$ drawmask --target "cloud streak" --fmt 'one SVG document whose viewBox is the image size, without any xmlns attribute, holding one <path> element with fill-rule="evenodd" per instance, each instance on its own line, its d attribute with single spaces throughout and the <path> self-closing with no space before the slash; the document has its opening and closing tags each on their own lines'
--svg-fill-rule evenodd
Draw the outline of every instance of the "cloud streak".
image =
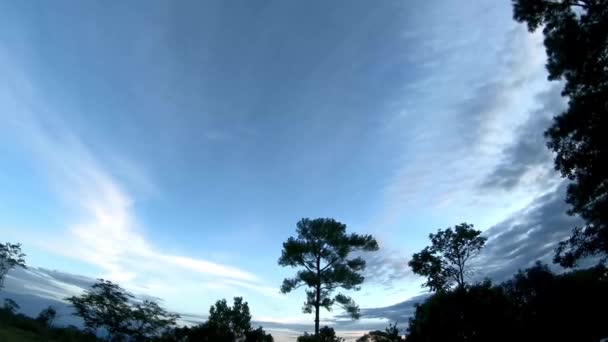
<svg viewBox="0 0 608 342">
<path fill-rule="evenodd" d="M 580 218 L 566 215 L 567 205 L 564 201 L 567 183 L 563 181 L 558 187 L 534 199 L 527 208 L 511 214 L 508 218 L 485 231 L 484 235 L 489 238 L 479 257 L 472 266 L 475 270 L 472 281 L 477 281 L 488 278 L 495 282 L 501 282 L 507 280 L 519 270 L 532 266 L 537 260 L 550 265 L 557 271 L 563 271 L 557 266 L 552 264 L 553 253 L 557 243 L 568 236 L 572 228 L 581 222 Z M 376 308 L 362 309 L 362 317 L 373 318 L 380 318 L 392 321 L 406 322 L 414 314 L 414 305 L 424 300 L 429 294 L 423 294 L 391 306 Z"/>
<path fill-rule="evenodd" d="M 171 290 L 164 285 L 179 276 L 193 283 L 213 281 L 242 289 L 250 290 L 264 296 L 270 295 L 268 289 L 254 274 L 232 266 L 165 252 L 154 246 L 146 239 L 144 230 L 139 226 L 135 211 L 135 200 L 111 174 L 68 123 L 61 121 L 44 99 L 44 94 L 34 87 L 18 64 L 13 63 L 6 51 L 0 47 L 0 67 L 7 80 L 0 93 L 4 95 L 0 100 L 12 106 L 11 111 L 2 113 L 4 122 L 21 136 L 21 140 L 38 158 L 41 166 L 46 171 L 55 190 L 76 214 L 73 222 L 67 226 L 58 239 L 50 235 L 37 238 L 35 244 L 44 246 L 50 251 L 94 265 L 102 269 L 102 277 L 121 283 L 126 287 Z"/>
<path fill-rule="evenodd" d="M 531 266 L 538 260 L 551 264 L 554 252 L 558 242 L 568 237 L 573 227 L 581 223 L 581 219 L 575 216 L 571 216 L 566 213 L 568 206 L 564 200 L 568 181 L 562 181 L 559 187 L 533 200 L 531 204 L 526 208 L 513 214 L 508 218 L 492 227 L 483 233 L 489 238 L 476 264 L 479 277 L 488 277 L 496 281 L 502 281 L 508 278 L 518 270 Z"/>
<path fill-rule="evenodd" d="M 489 190 L 501 189 L 509 191 L 519 186 L 535 186 L 543 188 L 550 188 L 551 183 L 555 183 L 557 174 L 553 170 L 551 153 L 546 147 L 546 141 L 543 134 L 551 123 L 551 118 L 565 109 L 565 102 L 560 93 L 561 85 L 556 85 L 541 93 L 536 96 L 539 108 L 531 112 L 527 121 L 517 130 L 519 134 L 515 142 L 505 148 L 501 160 L 486 177 L 481 184 L 481 190 Z"/>
<path fill-rule="evenodd" d="M 95 279 L 69 273 L 41 268 L 32 267 L 27 269 L 16 269 L 11 271 L 8 277 L 7 286 L 4 291 L 0 293 L 0 298 L 10 298 L 16 301 L 21 307 L 20 312 L 34 318 L 42 310 L 50 305 L 58 311 L 58 318 L 55 324 L 82 326 L 83 322 L 80 318 L 72 315 L 73 311 L 64 298 L 74 295 L 78 295 L 95 283 Z M 261 325 L 274 336 L 276 341 L 289 341 L 296 338 L 305 331 L 310 331 L 311 327 L 308 320 L 282 318 L 278 319 L 259 317 L 254 317 L 252 324 L 256 326 Z M 180 313 L 180 322 L 187 325 L 198 324 L 207 320 L 207 314 Z M 338 329 L 341 336 L 356 338 L 363 334 L 357 330 L 356 324 L 342 323 Z M 135 292 L 135 300 L 150 299 L 160 302 L 160 299 Z M 323 324 L 336 324 L 335 320 L 325 320 Z M 345 331 L 346 327 L 350 331 Z"/>
<path fill-rule="evenodd" d="M 473 68 L 455 54 L 438 54 L 440 68 L 433 74 L 411 86 L 418 96 L 415 100 L 410 97 L 404 104 L 406 112 L 415 112 L 420 116 L 432 118 L 428 120 L 420 119 L 413 126 L 410 120 L 403 120 L 401 135 L 405 137 L 405 143 L 401 158 L 392 178 L 385 187 L 385 210 L 379 214 L 379 226 L 397 222 L 407 207 L 418 205 L 424 208 L 445 208 L 470 204 L 477 206 L 495 201 L 496 197 L 487 197 L 476 190 L 486 176 L 485 170 L 492 169 L 503 162 L 501 152 L 519 138 L 520 124 L 536 113 L 531 113 L 529 109 L 534 106 L 533 95 L 545 92 L 547 87 L 544 77 L 542 38 L 539 34 L 530 35 L 523 26 L 513 26 L 510 30 L 502 34 L 495 44 L 487 46 L 473 38 L 461 44 L 459 53 L 467 53 L 471 50 L 490 49 L 496 51 L 480 57 L 479 64 L 492 66 Z M 511 197 L 503 196 L 506 203 L 518 203 L 538 194 L 535 188 L 533 192 L 514 192 Z M 450 88 L 449 94 L 457 94 L 456 98 L 447 97 L 440 100 L 434 98 L 448 84 Z M 471 72 L 463 75 L 461 68 Z M 417 146 L 416 151 L 411 150 L 410 146 Z M 402 127 L 396 122 L 394 127 Z M 492 56 L 491 62 L 486 59 Z"/>
<path fill-rule="evenodd" d="M 361 257 L 366 261 L 366 268 L 363 273 L 366 283 L 377 284 L 381 285 L 384 290 L 388 290 L 393 289 L 396 283 L 406 281 L 408 277 L 412 277 L 413 274 L 407 264 L 407 258 L 404 257 L 397 251 L 384 248 L 376 252 L 372 253 L 362 253 Z"/>
</svg>

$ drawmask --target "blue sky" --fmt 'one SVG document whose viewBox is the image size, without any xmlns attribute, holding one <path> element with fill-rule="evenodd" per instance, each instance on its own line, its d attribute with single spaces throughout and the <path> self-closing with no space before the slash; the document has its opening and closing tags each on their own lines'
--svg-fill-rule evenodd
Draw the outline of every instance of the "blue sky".
<svg viewBox="0 0 608 342">
<path fill-rule="evenodd" d="M 547 83 L 541 37 L 512 22 L 510 1 L 481 0 L 466 2 L 452 0 L 411 3 L 404 1 L 111 1 L 0 2 L 0 204 L 0 231 L 7 240 L 23 242 L 29 265 L 115 280 L 132 290 L 164 298 L 166 306 L 181 312 L 204 313 L 215 299 L 242 295 L 250 304 L 256 320 L 309 324 L 312 318 L 300 313 L 303 294 L 279 295 L 280 281 L 293 272 L 276 266 L 283 241 L 295 232 L 295 224 L 301 217 L 332 217 L 347 224 L 351 231 L 375 234 L 383 247 L 369 262 L 369 280 L 362 291 L 353 295 L 364 308 L 390 306 L 421 293 L 420 282 L 406 267 L 407 257 L 424 246 L 429 232 L 466 221 L 485 231 L 513 222 L 513 215 L 529 212 L 540 199 L 561 190 L 542 140 L 542 129 L 563 105 L 558 86 Z"/>
</svg>

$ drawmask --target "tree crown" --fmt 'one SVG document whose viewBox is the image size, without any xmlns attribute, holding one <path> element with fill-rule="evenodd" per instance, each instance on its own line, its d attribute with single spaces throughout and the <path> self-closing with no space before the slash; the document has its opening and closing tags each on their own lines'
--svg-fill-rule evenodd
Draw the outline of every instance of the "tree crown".
<svg viewBox="0 0 608 342">
<path fill-rule="evenodd" d="M 0 243 L 0 289 L 3 288 L 5 276 L 12 269 L 16 267 L 20 267 L 25 268 L 25 254 L 21 250 L 21 244 L 18 243 L 14 244 L 6 242 L 6 244 Z"/>
<path fill-rule="evenodd" d="M 302 310 L 306 313 L 311 313 L 314 308 L 322 307 L 328 310 L 336 303 L 343 307 L 353 318 L 358 318 L 359 309 L 351 298 L 340 293 L 332 298 L 331 294 L 338 288 L 350 290 L 359 290 L 359 285 L 364 281 L 364 277 L 359 273 L 365 269 L 365 261 L 360 257 L 349 258 L 350 253 L 357 251 L 375 251 L 379 248 L 375 239 L 370 235 L 346 234 L 346 225 L 331 219 L 322 218 L 312 219 L 304 218 L 297 223 L 297 238 L 291 237 L 283 244 L 282 254 L 278 261 L 280 266 L 301 267 L 294 278 L 285 279 L 281 287 L 281 292 L 288 293 L 300 287 L 305 286 L 312 289 L 306 291 L 308 297 Z"/>
<path fill-rule="evenodd" d="M 550 80 L 565 80 L 562 95 L 568 98 L 568 109 L 562 113 L 556 113 L 552 124 L 545 133 L 548 147 L 555 153 L 554 166 L 562 175 L 572 181 L 568 188 L 566 200 L 571 206 L 568 213 L 578 215 L 585 220 L 585 225 L 574 229 L 570 238 L 560 244 L 556 251 L 555 261 L 565 267 L 574 267 L 583 257 L 600 256 L 602 263 L 608 260 L 608 170 L 606 161 L 608 157 L 608 143 L 606 139 L 608 128 L 608 24 L 608 7 L 605 0 L 513 0 L 514 20 L 526 23 L 530 32 L 542 27 L 548 60 L 546 65 Z"/>
<path fill-rule="evenodd" d="M 482 236 L 480 231 L 474 230 L 472 224 L 462 223 L 453 228 L 448 228 L 444 230 L 440 230 L 435 234 L 430 233 L 431 246 L 425 247 L 422 251 L 415 253 L 409 263 L 414 273 L 427 277 L 427 281 L 424 285 L 432 291 L 445 291 L 455 284 L 460 287 L 465 286 L 466 279 L 470 272 L 469 261 L 478 255 L 488 238 Z"/>
</svg>

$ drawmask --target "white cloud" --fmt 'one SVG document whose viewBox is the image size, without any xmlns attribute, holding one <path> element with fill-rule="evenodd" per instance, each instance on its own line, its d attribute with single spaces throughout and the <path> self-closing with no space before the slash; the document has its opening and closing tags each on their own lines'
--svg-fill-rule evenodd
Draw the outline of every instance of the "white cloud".
<svg viewBox="0 0 608 342">
<path fill-rule="evenodd" d="M 494 46 L 488 45 L 487 40 L 473 40 L 463 45 L 458 52 L 441 56 L 440 67 L 427 77 L 412 86 L 418 96 L 414 99 L 408 95 L 403 105 L 410 111 L 417 112 L 416 121 L 402 119 L 402 124 L 395 123 L 393 130 L 399 134 L 404 142 L 394 175 L 385 187 L 383 209 L 370 225 L 374 227 L 382 227 L 379 233 L 388 236 L 396 234 L 394 227 L 411 214 L 420 219 L 430 215 L 434 219 L 439 215 L 445 219 L 453 216 L 458 220 L 473 219 L 479 228 L 484 229 L 499 221 L 510 212 L 521 209 L 533 198 L 548 189 L 536 187 L 521 187 L 499 197 L 488 192 L 480 193 L 477 189 L 479 184 L 486 176 L 486 172 L 502 161 L 502 151 L 518 138 L 519 128 L 533 113 L 537 95 L 550 87 L 545 78 L 544 62 L 545 56 L 542 45 L 542 35 L 528 33 L 523 26 L 502 29 L 502 36 L 493 38 Z M 459 54 L 483 50 L 474 61 L 487 68 L 474 68 L 470 59 L 462 60 Z M 401 116 L 404 109 L 398 109 L 396 115 Z M 430 229 L 445 227 L 426 227 Z"/>
<path fill-rule="evenodd" d="M 5 123 L 4 129 L 11 130 L 20 136 L 22 142 L 37 158 L 40 168 L 47 173 L 52 186 L 70 209 L 72 223 L 59 232 L 48 229 L 48 235 L 29 237 L 36 246 L 42 246 L 50 251 L 97 266 L 101 272 L 100 277 L 116 281 L 127 288 L 158 293 L 175 292 L 176 280 L 187 283 L 184 288 L 196 289 L 201 282 L 213 282 L 225 289 L 234 287 L 250 290 L 264 296 L 276 297 L 254 274 L 235 267 L 180 255 L 166 253 L 146 239 L 145 230 L 139 226 L 135 210 L 135 200 L 105 167 L 105 165 L 68 124 L 62 121 L 45 100 L 44 94 L 36 89 L 17 63 L 13 63 L 6 51 L 0 45 L 0 70 L 6 82 L 0 85 L 0 115 Z M 135 165 L 129 164 L 130 175 L 137 174 Z M 147 179 L 146 187 L 155 188 Z"/>
</svg>

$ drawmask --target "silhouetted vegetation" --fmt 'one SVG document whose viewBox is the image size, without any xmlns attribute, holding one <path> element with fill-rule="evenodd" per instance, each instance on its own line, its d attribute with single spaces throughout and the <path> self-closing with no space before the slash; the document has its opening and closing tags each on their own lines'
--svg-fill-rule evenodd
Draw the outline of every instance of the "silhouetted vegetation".
<svg viewBox="0 0 608 342">
<path fill-rule="evenodd" d="M 128 335 L 130 309 L 129 300 L 133 297 L 118 285 L 100 278 L 99 282 L 93 285 L 91 290 L 80 296 L 74 296 L 66 299 L 72 304 L 75 311 L 74 315 L 81 317 L 83 319 L 85 327 L 93 333 L 97 333 L 98 329 L 105 329 L 111 339 L 119 339 L 124 335 Z"/>
<path fill-rule="evenodd" d="M 80 296 L 73 296 L 65 299 L 74 307 L 74 315 L 84 319 L 85 332 L 73 326 L 65 327 L 53 327 L 53 323 L 57 316 L 56 310 L 51 307 L 42 310 L 35 319 L 18 313 L 20 305 L 10 298 L 6 298 L 0 312 L 0 342 L 9 341 L 98 341 L 100 336 L 106 336 L 107 341 L 169 341 L 232 342 L 236 341 L 253 342 L 273 342 L 273 336 L 266 333 L 262 327 L 253 328 L 248 304 L 240 297 L 235 297 L 232 308 L 228 305 L 225 299 L 219 300 L 210 308 L 208 321 L 193 327 L 174 327 L 180 316 L 166 311 L 158 303 L 148 300 L 138 301 L 129 293 L 117 284 L 100 278 L 92 287 Z"/>
<path fill-rule="evenodd" d="M 565 86 L 561 95 L 568 97 L 568 109 L 562 113 L 556 113 L 552 126 L 544 133 L 549 140 L 548 146 L 555 154 L 555 167 L 565 177 L 573 181 L 568 187 L 567 202 L 571 205 L 570 214 L 580 215 L 587 223 L 581 227 L 575 227 L 570 238 L 559 245 L 556 251 L 555 261 L 566 267 L 572 267 L 582 258 L 599 255 L 604 263 L 608 255 L 608 153 L 608 142 L 606 136 L 608 124 L 608 3 L 604 0 L 513 0 L 515 20 L 526 23 L 530 32 L 542 27 L 545 38 L 544 43 L 548 57 L 547 66 L 550 80 L 565 80 Z"/>
<path fill-rule="evenodd" d="M 133 296 L 116 284 L 106 280 L 101 279 L 81 296 L 73 296 L 65 299 L 71 303 L 75 311 L 74 315 L 81 317 L 87 330 L 96 335 L 99 329 L 105 331 L 111 341 L 120 341 L 131 338 L 137 341 L 146 341 L 158 336 L 163 331 L 174 325 L 179 316 L 166 311 L 156 303 L 147 300 L 142 303 L 132 303 Z"/>
<path fill-rule="evenodd" d="M 538 263 L 533 267 L 518 273 L 510 280 L 494 287 L 489 281 L 470 286 L 460 286 L 452 291 L 440 291 L 418 306 L 408 329 L 407 342 L 460 341 L 571 341 L 596 342 L 608 336 L 606 308 L 608 304 L 608 273 L 604 265 L 608 257 L 608 170 L 605 162 L 608 158 L 608 144 L 606 139 L 608 112 L 608 3 L 604 0 L 553 1 L 544 0 L 513 0 L 515 20 L 527 23 L 530 32 L 543 26 L 544 42 L 548 56 L 547 68 L 550 80 L 565 79 L 565 85 L 562 95 L 568 97 L 568 109 L 556 117 L 545 135 L 549 139 L 548 146 L 555 154 L 555 167 L 566 177 L 573 181 L 569 186 L 566 200 L 571 206 L 569 214 L 578 215 L 586 221 L 584 226 L 574 228 L 571 237 L 557 246 L 554 261 L 565 267 L 573 267 L 584 258 L 599 257 L 600 264 L 593 268 L 556 275 L 545 265 Z M 440 263 L 427 262 L 430 271 L 441 269 Z M 410 263 L 413 268 L 419 265 Z"/>
<path fill-rule="evenodd" d="M 464 223 L 429 235 L 431 244 L 412 256 L 408 264 L 413 272 L 426 278 L 425 286 L 434 293 L 416 308 L 403 337 L 396 323 L 389 325 L 385 331 L 371 331 L 356 342 L 464 342 L 559 341 L 595 342 L 608 336 L 608 271 L 604 265 L 608 259 L 608 26 L 608 0 L 512 0 L 514 20 L 526 24 L 530 32 L 542 28 L 548 60 L 546 65 L 550 80 L 564 80 L 562 95 L 568 99 L 568 110 L 557 114 L 545 134 L 548 148 L 555 153 L 554 167 L 570 180 L 566 200 L 570 207 L 569 214 L 581 216 L 585 225 L 573 228 L 571 236 L 556 247 L 554 261 L 564 267 L 576 267 L 583 259 L 598 258 L 600 263 L 592 268 L 560 274 L 553 273 L 548 266 L 539 262 L 533 267 L 520 271 L 509 280 L 499 284 L 489 281 L 471 282 L 471 261 L 480 253 L 487 239 L 470 224 Z M 272 342 L 274 338 L 261 327 L 253 328 L 248 303 L 236 296 L 231 307 L 224 298 L 211 305 L 207 322 L 190 327 L 175 327 L 179 315 L 168 312 L 157 303 L 149 300 L 139 301 L 117 284 L 101 279 L 82 295 L 68 298 L 77 315 L 83 319 L 86 330 L 81 331 L 74 327 L 62 328 L 52 326 L 58 313 L 50 306 L 33 319 L 19 313 L 19 303 L 6 298 L 0 312 L 0 341 L 98 341 L 98 334 L 111 341 Z M 352 299 L 336 290 L 359 290 L 364 278 L 365 260 L 351 252 L 378 250 L 378 242 L 370 235 L 346 234 L 346 225 L 329 218 L 305 219 L 297 223 L 297 237 L 290 237 L 283 245 L 279 265 L 298 269 L 294 277 L 284 279 L 280 290 L 284 294 L 305 286 L 306 294 L 303 311 L 315 314 L 315 332 L 298 337 L 297 342 L 343 342 L 331 327 L 320 328 L 320 310 L 339 306 L 355 319 L 360 317 L 359 307 Z M 0 243 L 0 290 L 8 272 L 17 267 L 26 267 L 20 244 Z"/>
<path fill-rule="evenodd" d="M 417 306 L 414 317 L 410 320 L 407 341 L 412 342 L 423 341 L 427 342 L 438 341 L 513 341 L 512 337 L 508 335 L 510 326 L 509 320 L 512 316 L 509 312 L 509 303 L 507 298 L 499 288 L 492 287 L 489 281 L 472 286 L 458 287 L 452 291 L 438 292 L 428 299 L 422 304 Z"/>
<path fill-rule="evenodd" d="M 333 291 L 339 288 L 350 290 L 358 290 L 365 278 L 359 273 L 365 269 L 365 261 L 359 257 L 348 259 L 350 253 L 356 251 L 375 251 L 379 248 L 375 239 L 370 235 L 346 234 L 346 225 L 331 219 L 320 218 L 311 220 L 306 218 L 297 223 L 297 238 L 290 237 L 283 245 L 282 255 L 279 259 L 279 265 L 301 268 L 294 278 L 285 279 L 281 287 L 281 293 L 288 293 L 302 286 L 306 286 L 307 299 L 304 304 L 303 311 L 309 313 L 315 312 L 315 335 L 319 335 L 319 327 L 320 307 L 330 310 L 334 304 L 338 304 L 353 318 L 359 318 L 359 308 L 351 298 L 341 293 L 332 298 Z"/>
<path fill-rule="evenodd" d="M 18 313 L 19 305 L 14 300 L 6 298 L 4 306 L 0 310 L 0 342 L 37 342 L 41 341 L 58 342 L 85 342 L 100 341 L 95 335 L 83 331 L 73 326 L 65 327 L 53 327 L 52 322 L 57 313 L 51 308 L 47 308 L 41 311 L 36 319 Z"/>
<path fill-rule="evenodd" d="M 553 274 L 546 265 L 539 264 L 534 267 L 521 271 L 510 280 L 494 287 L 489 280 L 475 285 L 456 288 L 452 291 L 436 293 L 417 308 L 408 328 L 407 342 L 460 341 L 566 341 L 597 342 L 600 338 L 608 336 L 605 309 L 608 305 L 608 274 L 603 266 L 559 275 Z"/>
<path fill-rule="evenodd" d="M 375 331 L 371 331 L 367 334 L 359 338 L 356 342 L 403 342 L 406 340 L 402 336 L 396 322 L 394 324 L 390 324 L 384 331 L 377 330 Z"/>
<path fill-rule="evenodd" d="M 318 334 L 313 335 L 306 333 L 302 336 L 298 337 L 297 342 L 344 342 L 344 339 L 337 336 L 333 328 L 326 326 L 318 330 Z"/>
<path fill-rule="evenodd" d="M 460 287 L 464 287 L 466 283 L 465 279 L 470 272 L 469 261 L 473 258 L 477 256 L 485 243 L 486 238 L 481 236 L 481 231 L 474 230 L 471 224 L 463 223 L 454 227 L 443 230 L 438 230 L 437 234 L 430 234 L 431 246 L 428 246 L 418 253 L 415 253 L 409 263 L 414 273 L 427 277 L 427 281 L 424 285 L 432 291 L 441 292 L 448 290 L 454 285 Z"/>
<path fill-rule="evenodd" d="M 145 341 L 152 337 L 158 336 L 161 332 L 166 330 L 175 325 L 180 316 L 176 314 L 168 312 L 157 303 L 149 300 L 145 300 L 141 303 L 137 303 L 132 307 L 130 317 L 131 325 L 129 329 L 130 335 L 137 341 Z"/>
<path fill-rule="evenodd" d="M 219 300 L 210 308 L 208 321 L 190 328 L 186 327 L 178 328 L 165 332 L 160 340 L 165 341 L 229 342 L 237 341 L 254 342 L 273 342 L 273 337 L 265 332 L 261 326 L 254 330 L 251 324 L 251 316 L 248 303 L 243 301 L 242 297 L 235 297 L 231 308 L 225 299 Z"/>
<path fill-rule="evenodd" d="M 466 341 L 471 342 L 480 341 L 598 341 L 600 337 L 608 336 L 608 327 L 604 311 L 608 304 L 608 272 L 601 264 L 594 268 L 558 275 L 553 274 L 546 265 L 538 263 L 533 267 L 518 273 L 511 280 L 495 286 L 488 280 L 471 285 L 464 281 L 467 270 L 466 262 L 479 253 L 486 240 L 468 224 L 463 224 L 429 236 L 432 244 L 413 256 L 409 264 L 414 272 L 428 277 L 426 285 L 436 292 L 422 304 L 417 305 L 415 313 L 409 322 L 407 342 Z"/>
<path fill-rule="evenodd" d="M 36 318 L 36 322 L 37 321 L 46 326 L 51 327 L 52 327 L 53 323 L 57 316 L 57 311 L 51 306 L 50 306 L 45 309 L 42 310 Z"/>
<path fill-rule="evenodd" d="M 26 267 L 25 262 L 25 254 L 21 250 L 21 244 L 18 243 L 14 244 L 6 242 L 6 244 L 0 243 L 0 289 L 2 289 L 4 285 L 4 280 L 7 273 L 12 269 L 16 267 Z"/>
<path fill-rule="evenodd" d="M 10 314 L 14 315 L 20 308 L 20 307 L 14 300 L 9 298 L 5 298 L 3 308 L 4 311 Z"/>
</svg>

